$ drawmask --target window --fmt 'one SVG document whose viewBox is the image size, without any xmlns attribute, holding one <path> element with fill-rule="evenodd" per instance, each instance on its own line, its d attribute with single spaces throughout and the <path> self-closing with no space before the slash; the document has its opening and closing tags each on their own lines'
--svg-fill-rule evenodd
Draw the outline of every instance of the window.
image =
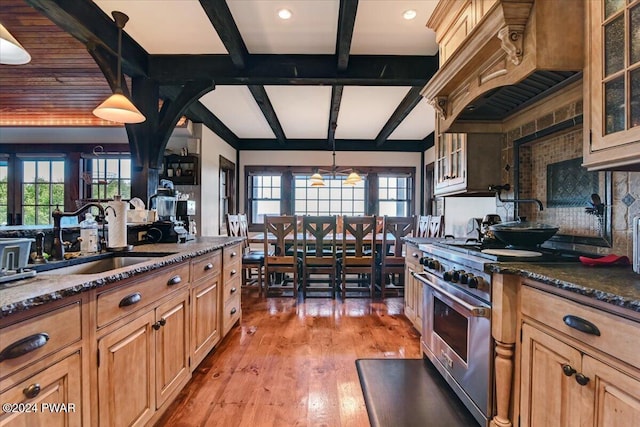
<svg viewBox="0 0 640 427">
<path fill-rule="evenodd" d="M 5 159 L 0 159 L 0 225 L 6 225 L 8 220 L 8 161 Z"/>
<path fill-rule="evenodd" d="M 82 177 L 88 187 L 86 194 L 86 198 L 99 199 L 111 199 L 116 195 L 121 195 L 123 199 L 131 199 L 131 161 L 129 157 L 115 156 L 100 156 L 100 158 L 89 158 L 85 160 L 85 172 Z"/>
<path fill-rule="evenodd" d="M 250 212 L 251 224 L 264 224 L 264 215 L 277 215 L 281 214 L 281 189 L 282 179 L 281 174 L 267 174 L 263 175 L 250 175 L 248 182 L 249 186 L 248 197 L 248 207 Z"/>
<path fill-rule="evenodd" d="M 22 201 L 23 225 L 43 225 L 52 223 L 51 213 L 57 205 L 64 209 L 64 160 L 23 160 Z"/>
<path fill-rule="evenodd" d="M 344 186 L 343 181 L 347 178 L 342 176 L 332 177 L 324 177 L 325 187 L 312 187 L 307 175 L 298 175 L 294 177 L 294 190 L 295 194 L 294 211 L 296 215 L 365 215 L 365 197 L 366 179 L 355 186 Z"/>
<path fill-rule="evenodd" d="M 379 215 L 398 216 L 408 216 L 412 214 L 411 205 L 411 195 L 413 194 L 411 177 L 407 176 L 379 176 L 378 181 Z"/>
</svg>

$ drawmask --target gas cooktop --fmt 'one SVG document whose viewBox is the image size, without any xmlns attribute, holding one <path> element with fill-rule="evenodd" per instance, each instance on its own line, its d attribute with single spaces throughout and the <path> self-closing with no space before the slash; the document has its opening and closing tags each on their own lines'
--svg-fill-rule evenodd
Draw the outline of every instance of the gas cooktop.
<svg viewBox="0 0 640 427">
<path fill-rule="evenodd" d="M 503 245 L 499 243 L 492 243 L 488 244 L 472 241 L 451 240 L 434 243 L 434 246 L 458 252 L 464 254 L 480 257 L 491 261 L 504 262 L 579 262 L 578 256 L 585 254 L 568 251 L 537 246 L 535 247 L 514 247 Z"/>
</svg>

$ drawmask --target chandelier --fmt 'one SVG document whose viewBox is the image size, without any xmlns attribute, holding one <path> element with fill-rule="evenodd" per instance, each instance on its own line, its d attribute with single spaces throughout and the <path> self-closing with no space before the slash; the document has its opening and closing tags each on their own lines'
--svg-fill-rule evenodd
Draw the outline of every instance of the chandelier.
<svg viewBox="0 0 640 427">
<path fill-rule="evenodd" d="M 353 168 L 341 169 L 337 168 L 335 158 L 336 158 L 335 143 L 335 139 L 332 144 L 332 166 L 330 170 L 317 169 L 311 177 L 309 178 L 311 182 L 310 187 L 321 187 L 325 186 L 323 175 L 320 173 L 330 174 L 334 178 L 339 175 L 347 176 L 342 185 L 353 186 L 362 181 L 361 177 Z"/>
</svg>

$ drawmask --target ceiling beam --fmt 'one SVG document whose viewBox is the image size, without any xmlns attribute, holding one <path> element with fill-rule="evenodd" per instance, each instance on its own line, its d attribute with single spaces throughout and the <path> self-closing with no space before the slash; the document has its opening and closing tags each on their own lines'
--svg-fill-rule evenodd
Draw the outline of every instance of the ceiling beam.
<svg viewBox="0 0 640 427">
<path fill-rule="evenodd" d="M 285 150 L 308 151 L 329 151 L 332 149 L 327 146 L 327 139 L 288 139 L 286 145 L 282 145 L 276 139 L 239 139 L 237 149 L 242 150 L 268 150 L 281 151 Z M 420 152 L 426 150 L 427 140 L 393 140 L 382 146 L 376 147 L 373 140 L 344 140 L 340 139 L 336 141 L 336 151 L 369 151 L 392 152 Z"/>
<path fill-rule="evenodd" d="M 111 16 L 106 14 L 93 1 L 65 0 L 25 0 L 26 3 L 33 7 L 65 31 L 88 47 L 91 43 L 101 45 L 109 51 L 112 55 L 117 56 L 118 50 L 118 30 Z M 133 39 L 124 31 L 122 37 L 122 66 L 124 73 L 132 77 L 147 76 L 148 72 L 148 53 Z"/>
<path fill-rule="evenodd" d="M 286 137 L 273 107 L 263 86 L 257 85 L 249 85 L 248 88 L 252 94 L 265 117 L 275 136 L 279 144 L 284 144 L 286 140 Z"/>
<path fill-rule="evenodd" d="M 423 87 L 412 87 L 398 106 L 387 122 L 380 131 L 375 140 L 377 146 L 381 146 L 393 132 L 418 104 L 422 100 L 422 96 L 419 94 Z"/>
<path fill-rule="evenodd" d="M 424 86 L 438 69 L 438 56 L 349 55 L 349 67 L 343 73 L 338 70 L 335 55 L 283 55 L 255 54 L 249 56 L 248 65 L 244 70 L 236 68 L 228 55 L 149 55 L 149 77 L 164 85 L 182 84 L 186 81 L 204 79 L 215 77 L 216 85 L 347 85 L 370 86 Z"/>
<path fill-rule="evenodd" d="M 340 0 L 338 31 L 336 46 L 336 53 L 338 57 L 338 70 L 343 71 L 347 69 L 351 44 L 356 17 L 358 4 L 358 0 Z"/>
<path fill-rule="evenodd" d="M 200 3 L 221 40 L 229 53 L 230 58 L 234 65 L 239 69 L 245 68 L 249 53 L 225 0 L 200 0 Z"/>
<path fill-rule="evenodd" d="M 332 86 L 331 104 L 330 109 L 329 123 L 328 130 L 328 141 L 330 146 L 333 146 L 335 139 L 335 135 L 340 106 L 344 87 L 342 85 Z"/>
</svg>

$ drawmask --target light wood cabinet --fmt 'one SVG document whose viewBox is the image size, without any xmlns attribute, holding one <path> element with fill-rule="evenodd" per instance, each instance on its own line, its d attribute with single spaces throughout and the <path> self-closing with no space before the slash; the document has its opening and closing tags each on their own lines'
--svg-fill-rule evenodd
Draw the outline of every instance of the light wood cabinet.
<svg viewBox="0 0 640 427">
<path fill-rule="evenodd" d="M 194 280 L 191 287 L 191 355 L 192 361 L 191 368 L 193 371 L 215 345 L 220 341 L 219 299 L 222 261 L 222 255 L 220 249 L 211 255 L 202 257 L 192 262 L 192 276 Z"/>
<path fill-rule="evenodd" d="M 640 374 L 637 351 L 640 346 L 639 338 L 640 324 L 614 315 L 606 313 L 524 286 L 521 291 L 523 317 L 520 374 L 520 425 L 525 426 L 535 425 L 548 426 L 623 426 L 640 424 Z M 572 322 L 580 328 L 592 331 L 588 333 L 567 325 Z"/>
<path fill-rule="evenodd" d="M 584 165 L 591 170 L 605 169 L 624 170 L 639 170 L 640 164 L 640 2 L 636 0 L 587 1 L 587 58 L 585 72 L 584 96 L 585 110 Z"/>
<path fill-rule="evenodd" d="M 236 244 L 223 248 L 223 282 L 222 299 L 222 332 L 224 337 L 228 333 L 233 325 L 240 320 L 242 312 L 241 309 L 241 281 L 242 261 L 241 256 L 242 252 L 240 244 Z"/>
<path fill-rule="evenodd" d="M 406 245 L 405 264 L 404 309 L 405 316 L 411 321 L 416 330 L 422 333 L 423 295 L 423 286 L 421 282 L 413 277 L 411 273 L 423 271 L 423 267 L 419 263 L 422 253 L 417 246 L 410 244 Z"/>
<path fill-rule="evenodd" d="M 490 185 L 498 184 L 501 178 L 500 169 L 495 166 L 500 163 L 501 149 L 501 136 L 496 134 L 441 133 L 436 140 L 435 147 L 436 158 L 435 163 L 435 195 L 439 196 L 466 193 L 487 193 Z"/>
</svg>

